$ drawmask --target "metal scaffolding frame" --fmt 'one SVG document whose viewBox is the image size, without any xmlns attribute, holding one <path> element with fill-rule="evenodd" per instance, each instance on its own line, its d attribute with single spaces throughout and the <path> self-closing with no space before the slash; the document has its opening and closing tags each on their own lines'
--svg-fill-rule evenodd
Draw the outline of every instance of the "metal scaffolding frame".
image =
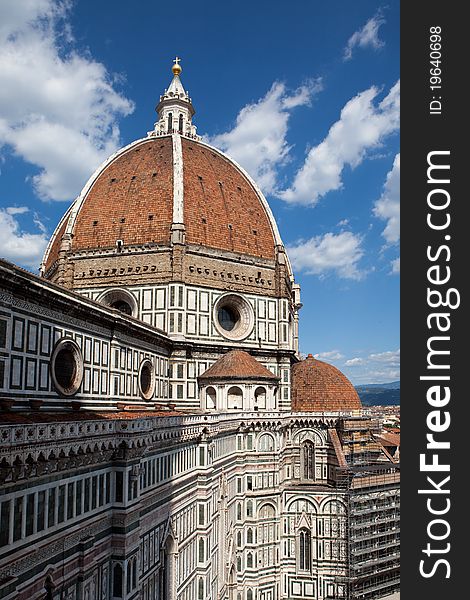
<svg viewBox="0 0 470 600">
<path fill-rule="evenodd" d="M 383 454 L 373 435 L 377 430 L 377 423 L 370 419 L 343 419 L 340 429 L 347 467 L 337 468 L 337 485 L 346 494 L 348 509 L 348 559 L 347 600 L 375 600 L 398 591 L 400 584 L 400 465 L 383 459 Z"/>
</svg>

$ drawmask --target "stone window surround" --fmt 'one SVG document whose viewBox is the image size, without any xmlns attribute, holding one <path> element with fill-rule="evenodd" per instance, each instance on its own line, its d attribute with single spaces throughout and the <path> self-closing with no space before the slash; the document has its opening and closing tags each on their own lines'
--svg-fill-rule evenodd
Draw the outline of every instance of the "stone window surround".
<svg viewBox="0 0 470 600">
<path fill-rule="evenodd" d="M 237 341 L 243 340 L 251 334 L 254 326 L 254 310 L 250 303 L 241 295 L 229 292 L 231 293 L 222 294 L 215 302 L 213 308 L 213 322 L 215 327 L 219 334 L 227 339 Z M 239 317 L 238 321 L 233 329 L 229 331 L 222 326 L 219 321 L 218 314 L 219 310 L 226 306 L 237 313 Z"/>
<path fill-rule="evenodd" d="M 65 396 L 73 396 L 79 389 L 82 383 L 84 372 L 84 365 L 83 356 L 80 348 L 76 342 L 70 338 L 62 338 L 57 341 L 51 357 L 50 368 L 50 373 L 54 387 L 59 394 Z M 65 350 L 71 351 L 75 364 L 75 372 L 73 376 L 73 379 L 68 387 L 65 387 L 58 381 L 56 368 L 58 367 L 57 360 L 60 353 Z"/>
</svg>

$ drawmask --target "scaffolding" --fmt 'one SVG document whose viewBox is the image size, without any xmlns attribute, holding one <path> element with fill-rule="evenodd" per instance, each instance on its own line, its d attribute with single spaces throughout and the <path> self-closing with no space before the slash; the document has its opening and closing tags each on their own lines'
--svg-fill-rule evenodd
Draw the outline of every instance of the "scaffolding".
<svg viewBox="0 0 470 600">
<path fill-rule="evenodd" d="M 377 430 L 376 424 L 369 419 L 343 420 L 340 430 L 347 466 L 338 468 L 337 475 L 337 485 L 346 494 L 348 509 L 348 600 L 375 600 L 398 591 L 400 584 L 400 465 L 389 461 L 383 461 L 380 446 L 376 443 L 372 434 Z"/>
</svg>

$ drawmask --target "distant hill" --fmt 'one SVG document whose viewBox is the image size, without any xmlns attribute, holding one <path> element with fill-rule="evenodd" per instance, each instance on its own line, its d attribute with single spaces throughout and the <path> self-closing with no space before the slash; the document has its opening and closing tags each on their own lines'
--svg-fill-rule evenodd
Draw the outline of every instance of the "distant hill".
<svg viewBox="0 0 470 600">
<path fill-rule="evenodd" d="M 357 391 L 363 405 L 367 406 L 386 405 L 400 405 L 400 381 L 396 381 L 391 383 L 379 384 L 367 384 L 355 386 L 356 391 Z"/>
</svg>

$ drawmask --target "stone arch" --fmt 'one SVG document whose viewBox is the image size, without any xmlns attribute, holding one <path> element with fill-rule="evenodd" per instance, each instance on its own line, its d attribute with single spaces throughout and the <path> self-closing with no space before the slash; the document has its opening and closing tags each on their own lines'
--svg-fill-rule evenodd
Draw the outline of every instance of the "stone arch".
<svg viewBox="0 0 470 600">
<path fill-rule="evenodd" d="M 231 386 L 227 392 L 227 409 L 243 409 L 243 392 L 240 386 Z"/>
<path fill-rule="evenodd" d="M 320 508 L 322 514 L 345 515 L 347 508 L 345 503 L 338 499 L 327 498 L 322 501 Z"/>
<path fill-rule="evenodd" d="M 212 386 L 210 386 L 205 389 L 205 408 L 210 410 L 212 409 L 216 409 L 217 407 L 217 394 L 216 389 Z"/>
<path fill-rule="evenodd" d="M 276 516 L 277 510 L 274 504 L 273 504 L 269 502 L 265 502 L 259 507 L 258 512 L 258 518 L 263 519 L 275 518 Z"/>
<path fill-rule="evenodd" d="M 266 409 L 267 396 L 267 392 L 266 387 L 262 386 L 258 386 L 255 390 L 254 395 L 254 405 L 255 409 Z"/>
<path fill-rule="evenodd" d="M 123 313 L 134 317 L 138 317 L 138 307 L 136 299 L 130 292 L 123 288 L 112 288 L 107 290 L 98 297 L 97 300 L 104 305 L 119 311 Z"/>
<path fill-rule="evenodd" d="M 45 595 L 44 600 L 52 600 L 54 595 L 54 591 L 56 586 L 53 579 L 52 573 L 49 572 L 46 577 L 45 580 L 44 585 Z"/>
<path fill-rule="evenodd" d="M 309 440 L 316 446 L 323 446 L 326 444 L 326 440 L 323 435 L 321 431 L 308 427 L 303 427 L 294 434 L 293 439 L 294 444 L 298 445 L 305 441 Z"/>
<path fill-rule="evenodd" d="M 274 451 L 275 447 L 275 439 L 273 435 L 269 433 L 263 433 L 259 435 L 257 442 L 257 449 L 262 452 L 267 452 Z"/>
<path fill-rule="evenodd" d="M 318 505 L 311 499 L 300 496 L 292 499 L 287 503 L 286 507 L 286 511 L 292 514 L 300 514 L 304 513 L 308 514 L 317 513 L 319 509 Z"/>
<path fill-rule="evenodd" d="M 303 479 L 308 480 L 315 480 L 315 468 L 316 464 L 315 453 L 315 444 L 309 439 L 307 439 L 302 442 L 301 447 L 301 474 Z"/>
<path fill-rule="evenodd" d="M 162 558 L 161 597 L 170 600 L 176 600 L 176 556 L 178 552 L 178 546 L 176 538 L 174 536 L 170 522 L 167 527 L 166 534 L 162 546 Z"/>
</svg>

